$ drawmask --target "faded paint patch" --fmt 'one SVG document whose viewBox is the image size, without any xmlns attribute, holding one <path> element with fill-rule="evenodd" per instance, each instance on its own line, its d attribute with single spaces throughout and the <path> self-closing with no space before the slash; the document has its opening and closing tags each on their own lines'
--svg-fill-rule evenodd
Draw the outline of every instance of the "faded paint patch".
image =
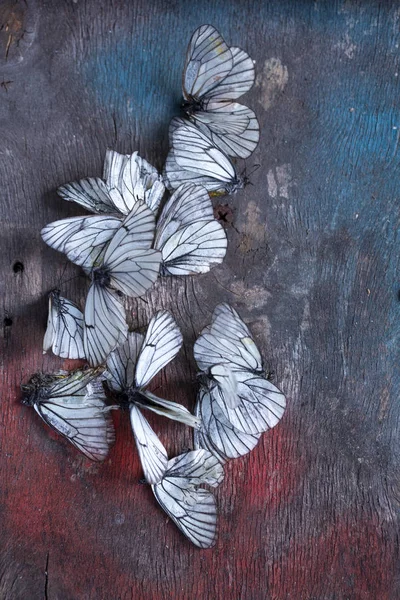
<svg viewBox="0 0 400 600">
<path fill-rule="evenodd" d="M 337 43 L 334 47 L 340 50 L 342 50 L 346 57 L 350 59 L 353 59 L 357 48 L 356 44 L 354 44 L 350 37 L 348 33 L 346 32 L 344 36 L 344 39 Z"/>
<path fill-rule="evenodd" d="M 257 205 L 255 201 L 250 201 L 245 212 L 246 220 L 246 230 L 251 233 L 253 237 L 258 241 L 263 241 L 265 238 L 265 222 L 263 221 L 260 208 Z"/>
<path fill-rule="evenodd" d="M 241 237 L 239 245 L 239 250 L 245 254 L 257 250 L 266 244 L 266 227 L 265 218 L 263 217 L 260 209 L 254 201 L 250 201 L 247 206 L 244 215 L 246 218 L 244 226 L 241 232 Z"/>
<path fill-rule="evenodd" d="M 257 76 L 256 83 L 256 87 L 260 87 L 261 91 L 259 101 L 265 110 L 268 110 L 273 104 L 279 95 L 282 93 L 288 82 L 289 76 L 287 67 L 283 64 L 279 58 L 269 58 L 264 63 L 262 72 Z"/>
<path fill-rule="evenodd" d="M 273 171 L 272 169 L 267 173 L 268 192 L 269 196 L 273 198 L 282 197 L 288 200 L 289 196 L 289 191 L 293 183 L 291 169 L 291 164 L 284 164 L 277 167 Z"/>
<path fill-rule="evenodd" d="M 74 473 L 70 476 L 70 480 L 73 482 L 79 479 L 84 479 L 88 475 L 98 475 L 100 468 L 99 464 L 89 461 L 86 457 L 78 455 L 74 461 L 73 461 L 71 466 L 74 471 Z"/>
<path fill-rule="evenodd" d="M 251 323 L 251 330 L 256 340 L 261 340 L 261 342 L 266 342 L 270 337 L 271 330 L 272 328 L 271 323 L 268 317 L 264 315 L 264 316 L 256 318 L 258 319 Z"/>
<path fill-rule="evenodd" d="M 243 299 L 248 310 L 257 309 L 263 307 L 268 301 L 272 294 L 268 290 L 261 286 L 257 285 L 249 287 L 242 281 L 234 281 L 230 287 L 232 292 L 236 295 L 241 297 L 241 301 Z"/>
</svg>

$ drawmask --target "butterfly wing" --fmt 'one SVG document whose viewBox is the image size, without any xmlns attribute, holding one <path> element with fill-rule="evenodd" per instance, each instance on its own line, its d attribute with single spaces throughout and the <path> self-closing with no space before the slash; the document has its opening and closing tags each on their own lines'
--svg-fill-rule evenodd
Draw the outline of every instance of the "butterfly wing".
<svg viewBox="0 0 400 600">
<path fill-rule="evenodd" d="M 79 369 L 71 373 L 63 371 L 55 375 L 48 377 L 49 381 L 43 384 L 40 386 L 46 388 L 46 395 L 49 397 L 63 397 L 76 395 L 83 396 L 86 394 L 86 386 L 102 374 L 104 369 L 101 367 L 82 370 Z"/>
<path fill-rule="evenodd" d="M 161 252 L 151 249 L 155 230 L 155 218 L 153 212 L 146 206 L 144 202 L 138 201 L 115 233 L 105 252 L 103 263 L 110 276 L 110 285 L 129 296 L 134 297 L 143 295 L 157 279 L 161 258 Z"/>
<path fill-rule="evenodd" d="M 173 141 L 174 159 L 181 168 L 190 172 L 197 173 L 203 177 L 209 177 L 217 180 L 222 184 L 228 184 L 237 179 L 235 168 L 227 156 L 215 147 L 209 138 L 208 138 L 195 127 L 188 123 L 176 129 L 172 136 Z"/>
<path fill-rule="evenodd" d="M 80 359 L 85 358 L 83 343 L 83 314 L 75 304 L 62 296 L 58 293 L 54 292 L 49 295 L 49 310 L 48 323 L 44 339 L 43 348 L 44 354 L 51 348 L 54 355 L 64 358 L 75 359 Z"/>
<path fill-rule="evenodd" d="M 44 336 L 43 345 L 43 354 L 47 353 L 51 349 L 53 345 L 54 340 L 56 336 L 57 316 L 57 310 L 55 306 L 53 301 L 52 294 L 49 294 L 48 311 L 48 315 L 46 331 Z"/>
<path fill-rule="evenodd" d="M 184 169 L 176 162 L 175 157 L 174 149 L 171 148 L 167 157 L 164 169 L 164 180 L 167 187 L 171 192 L 184 184 L 195 184 L 203 186 L 209 193 L 221 194 L 225 193 L 225 187 L 217 180 L 212 177 L 203 175 L 202 174 Z"/>
<path fill-rule="evenodd" d="M 49 394 L 46 400 L 39 401 L 34 405 L 37 412 L 46 423 L 69 440 L 73 445 L 90 459 L 94 461 L 103 461 L 107 456 L 110 448 L 114 442 L 115 438 L 113 422 L 109 409 L 106 405 L 106 399 L 100 378 L 93 378 L 94 370 L 89 374 L 83 374 L 79 373 L 65 379 L 59 385 L 53 384 L 53 394 L 49 389 Z"/>
<path fill-rule="evenodd" d="M 182 335 L 176 323 L 171 314 L 167 311 L 159 311 L 150 321 L 137 363 L 136 370 L 136 385 L 139 387 L 145 387 L 157 373 L 169 363 L 175 357 L 182 345 Z"/>
<path fill-rule="evenodd" d="M 247 158 L 253 153 L 259 142 L 259 125 L 256 116 L 252 110 L 245 106 L 234 102 L 213 102 L 207 104 L 206 110 L 196 112 L 192 115 L 192 119 L 203 134 L 207 136 L 215 146 L 228 156 L 243 158 Z"/>
<path fill-rule="evenodd" d="M 165 190 L 162 180 L 156 169 L 149 163 L 135 152 L 131 155 L 122 155 L 114 151 L 108 150 L 106 154 L 106 158 L 104 168 L 104 178 L 108 187 L 115 192 L 111 193 L 113 202 L 122 214 L 128 215 L 137 201 L 142 200 L 155 212 L 159 205 Z"/>
<path fill-rule="evenodd" d="M 71 262 L 81 266 L 86 272 L 90 272 L 93 267 L 101 264 L 104 256 L 107 245 L 121 224 L 121 220 L 116 217 L 105 216 L 103 217 L 94 217 L 90 222 L 86 223 L 77 231 L 69 237 L 64 246 L 64 251 Z"/>
<path fill-rule="evenodd" d="M 121 191 L 123 174 L 125 167 L 129 159 L 129 155 L 121 154 L 111 149 L 107 149 L 103 169 L 103 178 L 108 189 L 112 189 L 115 188 Z"/>
<path fill-rule="evenodd" d="M 64 200 L 71 201 L 79 204 L 91 212 L 101 214 L 108 214 L 116 212 L 112 201 L 109 195 L 109 191 L 104 181 L 99 178 L 88 178 L 64 185 L 58 188 L 57 192 Z"/>
<path fill-rule="evenodd" d="M 199 221 L 183 227 L 174 233 L 164 244 L 161 249 L 162 253 L 163 274 L 176 275 L 189 275 L 197 273 L 206 273 L 215 265 L 221 263 L 225 257 L 227 245 L 227 240 L 225 232 L 222 226 L 215 220 L 210 221 Z"/>
<path fill-rule="evenodd" d="M 245 370 L 262 374 L 263 370 L 262 358 L 252 338 L 249 330 L 235 310 L 227 304 L 219 304 L 214 311 L 211 325 L 204 330 L 197 340 L 194 347 L 195 358 L 200 369 L 204 371 L 217 364 L 229 364 L 233 370 Z"/>
<path fill-rule="evenodd" d="M 221 410 L 232 425 L 237 429 L 244 432 L 254 434 L 266 431 L 274 427 L 281 419 L 285 411 L 286 405 L 286 399 L 283 393 L 269 381 L 263 377 L 244 372 L 235 372 L 238 383 L 237 392 L 238 403 L 234 408 L 230 407 L 223 394 L 219 393 L 216 400 Z"/>
<path fill-rule="evenodd" d="M 141 334 L 130 332 L 125 343 L 116 348 L 107 358 L 106 365 L 108 375 L 107 382 L 110 388 L 115 391 L 120 392 L 128 389 L 134 385 L 136 364 L 139 353 L 142 346 L 144 337 Z"/>
<path fill-rule="evenodd" d="M 162 179 L 155 168 L 149 163 L 135 152 L 129 159 L 124 169 L 122 177 L 122 194 L 127 204 L 131 209 L 138 200 L 143 200 L 153 212 L 156 212 L 163 196 L 165 189 Z"/>
<path fill-rule="evenodd" d="M 48 224 L 41 230 L 41 236 L 44 242 L 52 248 L 64 253 L 65 245 L 69 238 L 81 229 L 85 227 L 86 224 L 91 222 L 91 219 L 95 219 L 99 217 L 74 217 L 55 221 Z"/>
<path fill-rule="evenodd" d="M 124 343 L 127 337 L 128 329 L 125 318 L 125 310 L 120 300 L 113 291 L 94 282 L 91 286 L 88 293 L 85 306 L 84 317 L 84 345 L 85 355 L 90 365 L 94 366 L 102 364 L 111 351 L 112 351 L 120 344 Z"/>
<path fill-rule="evenodd" d="M 217 364 L 228 364 L 233 371 L 244 370 L 251 371 L 253 367 L 256 363 L 253 356 L 241 342 L 235 342 L 224 337 L 215 335 L 209 332 L 205 332 L 196 341 L 194 347 L 194 356 L 199 367 L 202 371 L 206 371 L 213 366 Z"/>
<path fill-rule="evenodd" d="M 188 47 L 185 65 L 183 75 L 183 95 L 186 100 L 195 99 L 199 100 L 211 92 L 211 90 L 220 84 L 233 68 L 233 60 L 231 51 L 217 30 L 213 27 L 209 25 L 203 25 L 196 30 L 193 34 Z"/>
<path fill-rule="evenodd" d="M 168 457 L 165 449 L 148 422 L 135 404 L 130 404 L 130 419 L 133 433 L 144 473 L 147 482 L 151 484 L 155 484 L 159 482 L 166 470 L 168 462 Z"/>
<path fill-rule="evenodd" d="M 204 187 L 192 184 L 184 184 L 179 187 L 171 196 L 163 208 L 157 221 L 156 232 L 155 247 L 160 249 L 167 240 L 179 229 L 183 226 L 192 224 L 200 220 L 213 220 L 213 207 L 209 195 Z"/>
<path fill-rule="evenodd" d="M 208 548 L 215 544 L 217 524 L 217 510 L 215 498 L 211 491 L 197 487 L 205 483 L 215 488 L 223 480 L 223 468 L 221 464 L 212 454 L 205 450 L 195 450 L 174 458 L 168 462 L 168 468 L 161 481 L 152 487 L 154 495 L 162 508 L 191 542 L 201 548 Z"/>
<path fill-rule="evenodd" d="M 171 401 L 165 400 L 146 390 L 142 390 L 141 395 L 143 396 L 144 402 L 136 401 L 136 404 L 142 408 L 146 409 L 165 417 L 185 424 L 196 429 L 200 426 L 200 420 L 189 412 L 183 405 Z"/>
<path fill-rule="evenodd" d="M 228 75 L 216 86 L 208 92 L 207 97 L 208 101 L 219 102 L 223 102 L 235 100 L 250 90 L 254 83 L 255 77 L 255 73 L 254 62 L 246 52 L 239 48 L 235 47 L 230 47 L 233 62 L 233 66 Z"/>
<path fill-rule="evenodd" d="M 195 448 L 205 448 L 212 452 L 217 458 L 221 458 L 225 461 L 229 459 L 237 458 L 246 454 L 252 450 L 256 445 L 262 433 L 255 433 L 245 432 L 233 426 L 226 416 L 217 399 L 220 395 L 220 389 L 216 386 L 212 387 L 202 386 L 199 392 L 197 401 L 196 412 L 201 418 L 203 426 L 200 432 L 195 432 Z"/>
</svg>

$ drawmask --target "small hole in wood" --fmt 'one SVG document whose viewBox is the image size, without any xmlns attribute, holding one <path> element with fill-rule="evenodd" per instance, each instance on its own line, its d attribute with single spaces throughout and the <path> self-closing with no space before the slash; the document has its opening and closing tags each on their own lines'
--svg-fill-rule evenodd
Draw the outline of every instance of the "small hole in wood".
<svg viewBox="0 0 400 600">
<path fill-rule="evenodd" d="M 24 266 L 22 262 L 18 261 L 16 261 L 13 266 L 13 272 L 16 273 L 22 273 L 24 270 Z"/>
<path fill-rule="evenodd" d="M 13 321 L 11 317 L 5 317 L 3 321 L 3 325 L 6 327 L 11 327 L 13 323 Z"/>
</svg>

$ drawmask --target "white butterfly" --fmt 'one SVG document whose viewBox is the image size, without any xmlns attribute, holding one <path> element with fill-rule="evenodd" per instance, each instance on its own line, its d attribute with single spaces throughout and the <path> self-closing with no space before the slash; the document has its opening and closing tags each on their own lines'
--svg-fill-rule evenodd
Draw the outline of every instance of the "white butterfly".
<svg viewBox="0 0 400 600">
<path fill-rule="evenodd" d="M 195 359 L 202 373 L 200 377 L 201 387 L 197 401 L 196 414 L 201 417 L 203 424 L 202 432 L 195 440 L 196 446 L 214 447 L 219 455 L 225 458 L 234 458 L 247 453 L 256 445 L 261 433 L 275 426 L 283 416 L 286 404 L 285 396 L 265 377 L 262 359 L 247 327 L 233 308 L 226 304 L 216 306 L 211 324 L 204 329 L 194 346 Z M 205 435 L 208 439 L 204 445 Z"/>
<path fill-rule="evenodd" d="M 68 439 L 73 445 L 90 459 L 94 461 L 102 461 L 107 457 L 109 450 L 115 439 L 113 422 L 109 411 L 114 407 L 107 406 L 101 378 L 102 369 L 89 369 L 84 371 L 79 370 L 69 374 L 44 375 L 40 374 L 33 376 L 28 384 L 23 386 L 24 398 L 22 402 L 26 405 L 33 406 L 45 423 Z"/>
<path fill-rule="evenodd" d="M 238 175 L 233 164 L 225 154 L 215 146 L 213 142 L 196 127 L 189 122 L 175 117 L 170 123 L 170 150 L 166 160 L 164 171 L 164 178 L 167 186 L 170 190 L 174 190 L 184 183 L 190 183 L 202 185 L 210 194 L 231 194 L 244 187 L 246 181 Z"/>
<path fill-rule="evenodd" d="M 92 366 L 101 364 L 111 351 L 126 340 L 128 328 L 125 319 L 125 311 L 116 292 L 117 291 L 130 297 L 137 297 L 143 295 L 157 279 L 161 260 L 161 252 L 151 249 L 155 227 L 154 213 L 142 202 L 137 202 L 132 210 L 119 227 L 102 253 L 94 256 L 90 246 L 83 251 L 81 243 L 71 236 L 65 249 L 67 256 L 74 262 L 81 265 L 90 276 L 92 281 L 86 300 L 84 316 L 84 346 L 86 358 Z"/>
<path fill-rule="evenodd" d="M 216 537 L 217 521 L 217 510 L 215 498 L 211 491 L 198 486 L 207 485 L 215 488 L 220 484 L 224 476 L 222 464 L 209 452 L 202 449 L 191 451 L 171 459 L 168 463 L 167 469 L 160 482 L 152 486 L 153 493 L 161 506 L 178 527 L 192 543 L 201 548 L 208 548 L 214 545 Z"/>
<path fill-rule="evenodd" d="M 203 25 L 195 31 L 189 43 L 183 77 L 183 107 L 189 117 L 212 142 L 227 155 L 236 157 L 247 158 L 255 149 L 259 140 L 259 125 L 254 112 L 247 107 L 233 101 L 251 89 L 255 78 L 254 62 L 243 50 L 234 47 L 229 48 L 218 31 L 210 25 Z"/>
<path fill-rule="evenodd" d="M 131 155 L 123 155 L 111 150 L 107 150 L 104 166 L 103 178 L 88 178 L 62 186 L 58 189 L 58 193 L 64 200 L 76 202 L 91 212 L 121 215 L 126 215 L 130 212 L 137 201 L 144 201 L 151 210 L 156 211 L 161 201 L 165 189 L 161 177 L 153 166 L 135 152 Z"/>
<path fill-rule="evenodd" d="M 64 252 L 72 262 L 81 266 L 91 278 L 92 282 L 86 301 L 84 316 L 84 346 L 85 354 L 91 366 L 102 364 L 108 354 L 126 339 L 128 328 L 125 319 L 125 311 L 117 292 L 133 297 L 142 296 L 157 279 L 161 260 L 161 252 L 152 249 L 155 229 L 155 215 L 142 201 L 137 201 L 132 210 L 124 220 L 108 216 L 98 216 L 63 220 L 51 223 L 42 230 L 43 240 L 54 248 Z"/>
<path fill-rule="evenodd" d="M 163 208 L 157 221 L 156 230 L 155 247 L 162 252 L 162 266 L 161 275 L 188 275 L 208 272 L 213 265 L 221 263 L 226 253 L 227 241 L 224 229 L 214 218 L 212 205 L 208 194 L 204 187 L 191 184 L 186 184 L 179 187 L 173 194 Z"/>
<path fill-rule="evenodd" d="M 199 420 L 195 417 L 182 405 L 162 399 L 147 390 L 146 387 L 157 373 L 169 363 L 177 354 L 182 344 L 182 335 L 170 313 L 166 311 L 159 311 L 150 321 L 145 337 L 138 333 L 129 333 L 126 342 L 111 353 L 107 359 L 108 385 L 119 397 L 121 404 L 129 405 L 131 424 L 146 480 L 150 483 L 155 483 L 159 482 L 167 467 L 168 459 L 167 452 L 148 422 L 141 412 L 143 408 L 193 427 L 199 426 Z"/>
<path fill-rule="evenodd" d="M 47 327 L 43 343 L 43 353 L 47 352 L 51 349 L 54 354 L 63 358 L 76 359 L 83 359 L 85 356 L 83 345 L 83 314 L 75 304 L 67 299 L 61 296 L 59 290 L 55 289 L 49 293 L 49 305 Z"/>
</svg>

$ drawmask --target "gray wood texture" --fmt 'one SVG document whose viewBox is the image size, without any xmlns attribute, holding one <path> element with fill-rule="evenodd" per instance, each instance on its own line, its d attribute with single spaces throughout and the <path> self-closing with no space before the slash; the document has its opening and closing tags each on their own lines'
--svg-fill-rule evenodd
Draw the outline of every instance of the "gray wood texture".
<svg viewBox="0 0 400 600">
<path fill-rule="evenodd" d="M 4 0 L 0 1 L 0 191 L 2 222 L 0 263 L 3 324 L 1 347 L 0 464 L 0 597 L 5 600 L 194 599 L 393 600 L 400 597 L 399 559 L 400 419 L 398 355 L 399 325 L 399 43 L 400 13 L 397 2 L 293 2 L 185 1 Z M 83 303 L 88 281 L 59 254 L 44 246 L 39 231 L 49 221 L 83 213 L 79 208 L 63 201 L 54 193 L 57 186 L 81 177 L 100 175 L 106 148 L 139 153 L 161 169 L 166 156 L 168 121 L 179 112 L 181 73 L 187 44 L 194 28 L 209 22 L 219 28 L 229 43 L 243 47 L 256 59 L 257 84 L 243 100 L 256 111 L 262 130 L 260 145 L 246 166 L 260 165 L 246 190 L 214 202 L 228 207 L 227 232 L 230 245 L 225 263 L 203 277 L 160 280 L 147 297 L 131 304 L 131 326 L 144 326 L 156 309 L 169 308 L 183 329 L 185 348 L 153 384 L 156 391 L 193 409 L 196 389 L 192 344 L 219 301 L 230 301 L 246 320 L 278 385 L 288 396 L 288 410 L 280 425 L 266 435 L 250 456 L 227 464 L 225 483 L 217 491 L 221 517 L 217 547 L 202 552 L 191 546 L 159 510 L 148 486 L 138 484 L 142 474 L 126 414 L 116 416 L 117 442 L 104 466 L 89 464 L 72 447 L 45 428 L 34 413 L 20 404 L 19 386 L 35 372 L 71 367 L 71 363 L 41 354 L 49 291 L 63 275 L 62 291 L 73 300 Z M 171 456 L 193 446 L 191 432 L 181 425 L 149 417 Z"/>
</svg>

